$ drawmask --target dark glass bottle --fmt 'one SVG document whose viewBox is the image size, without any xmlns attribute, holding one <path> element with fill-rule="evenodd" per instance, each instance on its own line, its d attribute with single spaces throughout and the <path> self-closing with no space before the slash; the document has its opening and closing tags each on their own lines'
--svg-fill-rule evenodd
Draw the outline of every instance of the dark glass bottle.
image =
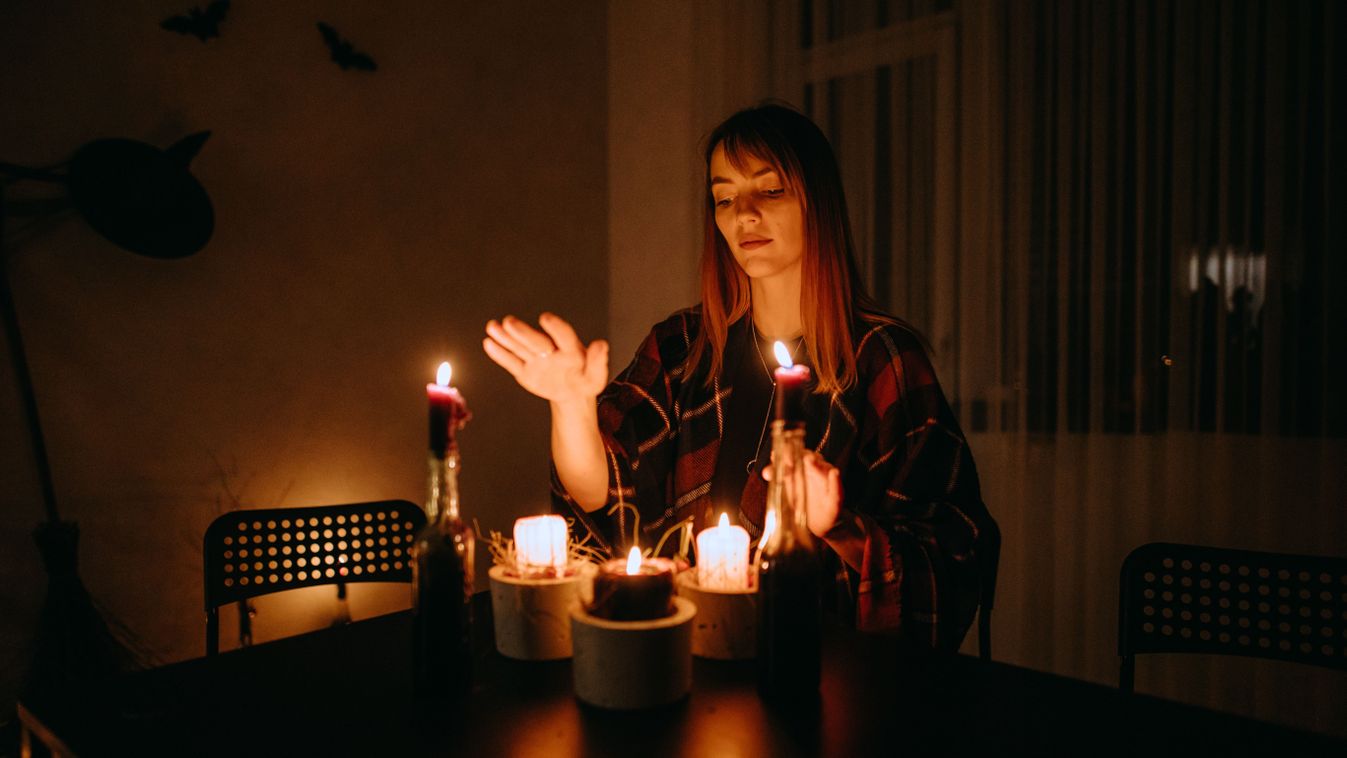
<svg viewBox="0 0 1347 758">
<path fill-rule="evenodd" d="M 821 566 L 814 540 L 807 527 L 803 461 L 804 428 L 801 424 L 776 420 L 772 429 L 772 474 L 767 497 L 768 518 L 772 528 L 758 562 L 757 635 L 757 662 L 759 691 L 765 699 L 785 703 L 802 703 L 818 698 L 821 661 Z"/>
<path fill-rule="evenodd" d="M 462 521 L 459 510 L 458 473 L 460 461 L 457 447 L 452 445 L 441 455 L 432 450 L 429 458 L 427 510 L 428 523 L 417 536 L 413 548 L 414 683 L 417 696 L 428 698 L 449 698 L 462 696 L 470 690 L 472 681 L 472 625 L 471 602 L 474 580 L 474 536 L 471 528 Z"/>
</svg>

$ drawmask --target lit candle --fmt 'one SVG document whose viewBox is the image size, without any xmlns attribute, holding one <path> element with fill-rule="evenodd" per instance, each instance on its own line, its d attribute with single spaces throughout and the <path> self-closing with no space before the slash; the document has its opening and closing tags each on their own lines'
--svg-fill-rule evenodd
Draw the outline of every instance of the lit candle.
<svg viewBox="0 0 1347 758">
<path fill-rule="evenodd" d="M 697 577 L 700 588 L 725 591 L 744 591 L 748 589 L 749 534 L 742 526 L 730 525 L 726 513 L 721 513 L 718 526 L 705 529 L 697 537 Z"/>
<path fill-rule="evenodd" d="M 522 576 L 536 577 L 540 576 L 559 577 L 564 573 L 568 561 L 567 526 L 563 517 L 556 515 L 543 515 L 517 519 L 514 526 L 514 544 L 517 571 Z"/>
<path fill-rule="evenodd" d="M 627 557 L 612 559 L 601 565 L 593 585 L 593 602 L 587 610 L 592 615 L 611 620 L 630 621 L 664 618 L 674 613 L 674 574 L 672 561 L 659 558 L 643 559 L 638 547 L 633 547 Z"/>
<path fill-rule="evenodd" d="M 436 457 L 443 458 L 449 450 L 457 447 L 456 433 L 466 422 L 470 416 L 463 398 L 457 389 L 450 385 L 453 370 L 447 361 L 441 363 L 438 368 L 435 383 L 426 385 L 429 407 L 429 448 Z"/>
<path fill-rule="evenodd" d="M 805 386 L 811 376 L 807 366 L 794 364 L 787 348 L 781 341 L 775 341 L 773 348 L 779 366 L 774 372 L 775 388 L 775 419 L 786 421 L 788 425 L 803 424 L 805 419 L 803 404 L 805 393 Z"/>
</svg>

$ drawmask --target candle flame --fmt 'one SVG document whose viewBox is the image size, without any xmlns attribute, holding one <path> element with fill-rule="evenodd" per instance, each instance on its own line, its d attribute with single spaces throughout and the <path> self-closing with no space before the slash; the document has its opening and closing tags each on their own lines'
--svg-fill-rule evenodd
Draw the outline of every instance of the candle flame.
<svg viewBox="0 0 1347 758">
<path fill-rule="evenodd" d="M 449 386 L 452 373 L 452 369 L 449 362 L 445 361 L 440 364 L 437 370 L 436 379 L 437 386 L 445 387 Z"/>
<path fill-rule="evenodd" d="M 641 562 L 641 554 L 638 547 L 633 546 L 628 556 L 626 571 L 627 575 L 635 575 L 640 574 Z"/>
<path fill-rule="evenodd" d="M 728 516 L 725 512 L 721 512 L 719 520 L 718 527 L 725 528 L 729 526 Z"/>
<path fill-rule="evenodd" d="M 789 351 L 781 341 L 775 341 L 773 345 L 773 350 L 778 363 L 782 368 L 793 368 L 793 363 Z"/>
</svg>

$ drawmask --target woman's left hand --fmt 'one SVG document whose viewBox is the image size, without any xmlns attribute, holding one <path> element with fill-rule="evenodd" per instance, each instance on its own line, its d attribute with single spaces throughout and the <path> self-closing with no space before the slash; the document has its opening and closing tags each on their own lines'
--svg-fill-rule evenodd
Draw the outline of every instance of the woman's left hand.
<svg viewBox="0 0 1347 758">
<path fill-rule="evenodd" d="M 803 458 L 803 486 L 805 494 L 807 524 L 811 533 L 820 538 L 833 528 L 839 515 L 842 498 L 842 490 L 839 471 L 821 456 L 811 451 L 805 451 Z M 761 473 L 770 482 L 772 470 L 772 466 L 766 466 Z M 800 478 L 790 477 L 795 486 L 800 486 Z"/>
</svg>

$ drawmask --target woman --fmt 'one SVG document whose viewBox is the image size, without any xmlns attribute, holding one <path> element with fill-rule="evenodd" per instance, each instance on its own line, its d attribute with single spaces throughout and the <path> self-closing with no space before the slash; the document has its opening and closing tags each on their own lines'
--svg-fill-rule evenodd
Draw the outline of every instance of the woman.
<svg viewBox="0 0 1347 758">
<path fill-rule="evenodd" d="M 714 512 L 729 511 L 756 536 L 763 523 L 766 487 L 762 473 L 770 451 L 772 340 L 784 341 L 815 378 L 806 402 L 808 526 L 822 540 L 826 572 L 835 577 L 829 600 L 865 630 L 888 630 L 924 647 L 958 648 L 977 607 L 979 536 L 991 521 L 981 498 L 974 463 L 914 329 L 881 311 L 863 291 L 855 263 L 840 176 L 827 138 L 808 118 L 788 108 L 770 104 L 738 112 L 716 128 L 708 140 L 705 235 L 701 259 L 701 303 L 657 323 L 627 368 L 608 384 L 608 345 L 600 339 L 585 345 L 565 320 L 544 312 L 538 330 L 511 316 L 487 323 L 484 350 L 526 389 L 551 404 L 554 500 L 611 550 L 630 540 L 631 526 L 624 510 L 608 513 L 620 495 L 640 510 L 641 545 L 651 545 L 670 527 L 691 517 L 702 527 Z"/>
</svg>

